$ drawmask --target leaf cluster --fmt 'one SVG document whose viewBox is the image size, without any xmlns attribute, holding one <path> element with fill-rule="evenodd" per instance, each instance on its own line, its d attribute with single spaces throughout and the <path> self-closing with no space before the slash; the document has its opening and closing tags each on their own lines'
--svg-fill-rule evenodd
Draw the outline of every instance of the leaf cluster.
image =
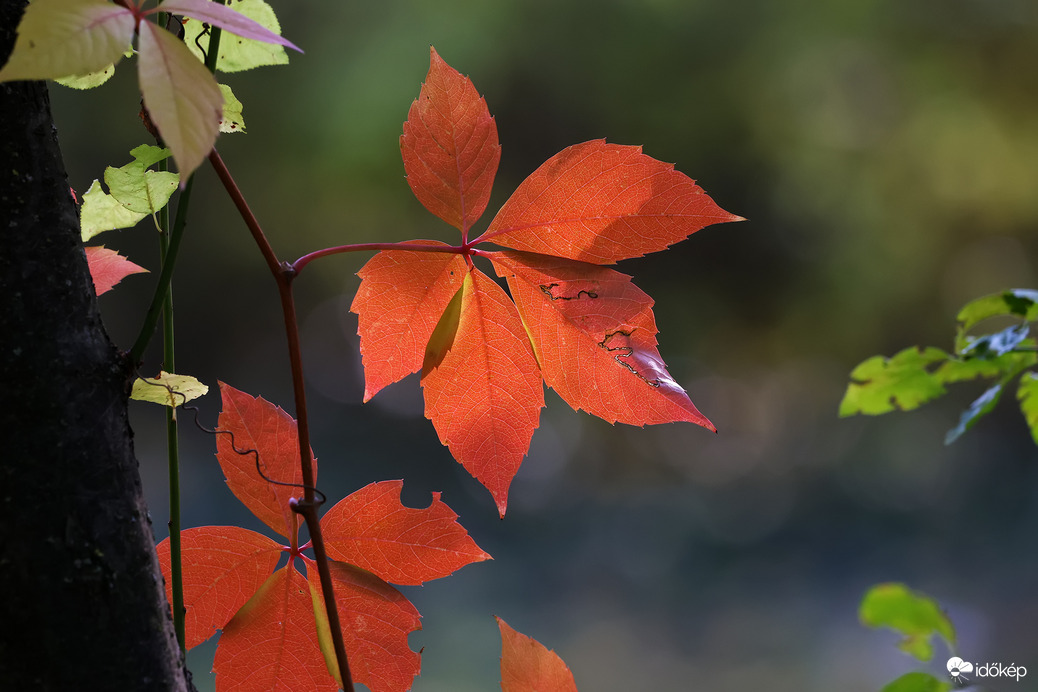
<svg viewBox="0 0 1038 692">
<path fill-rule="evenodd" d="M 877 415 L 896 410 L 909 411 L 945 394 L 947 385 L 971 380 L 988 380 L 988 387 L 962 414 L 959 421 L 946 435 L 945 442 L 950 445 L 997 405 L 1007 387 L 1017 379 L 1017 400 L 1036 443 L 1038 439 L 1038 374 L 1031 370 L 1038 364 L 1035 339 L 1031 338 L 1032 325 L 1038 318 L 1038 291 L 1027 289 L 1011 289 L 976 299 L 966 304 L 958 313 L 954 347 L 950 353 L 935 347 L 909 347 L 889 358 L 874 356 L 859 364 L 851 373 L 851 380 L 838 410 L 841 417 L 858 414 Z"/>
</svg>

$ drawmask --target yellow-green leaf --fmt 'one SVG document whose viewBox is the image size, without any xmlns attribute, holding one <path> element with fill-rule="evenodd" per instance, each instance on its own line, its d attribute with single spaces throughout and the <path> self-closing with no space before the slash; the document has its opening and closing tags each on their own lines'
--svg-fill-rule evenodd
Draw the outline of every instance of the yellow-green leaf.
<svg viewBox="0 0 1038 692">
<path fill-rule="evenodd" d="M 216 81 L 202 63 L 178 40 L 171 33 L 149 22 L 141 22 L 139 32 L 139 80 L 145 105 L 154 123 L 177 163 L 182 179 L 186 179 L 202 162 L 211 150 L 218 134 L 224 99 Z"/>
<path fill-rule="evenodd" d="M 146 401 L 168 406 L 175 407 L 206 394 L 210 388 L 191 376 L 173 374 L 162 371 L 157 378 L 137 378 L 133 385 L 130 399 Z"/>
<path fill-rule="evenodd" d="M 952 647 L 956 640 L 954 627 L 934 600 L 925 595 L 911 590 L 902 583 L 885 583 L 871 588 L 862 601 L 859 613 L 862 623 L 870 627 L 889 627 L 905 636 L 898 646 L 905 652 L 923 661 L 931 660 L 933 653 L 932 638 L 934 634 L 941 636 Z"/>
<path fill-rule="evenodd" d="M 54 80 L 59 84 L 67 87 L 82 90 L 94 88 L 108 81 L 114 74 L 115 68 L 114 64 L 109 64 L 101 70 L 80 75 L 60 78 Z"/>
<path fill-rule="evenodd" d="M 108 167 L 105 172 L 105 182 L 108 186 L 112 196 L 128 209 L 138 213 L 153 214 L 166 205 L 179 183 L 179 176 L 173 172 L 148 170 L 148 167 L 169 156 L 170 150 L 148 145 L 141 145 L 130 152 L 134 157 L 134 161 L 119 168 Z"/>
<path fill-rule="evenodd" d="M 219 124 L 220 132 L 226 133 L 237 132 L 246 133 L 246 128 L 242 113 L 243 109 L 243 105 L 235 96 L 229 86 L 219 83 L 219 87 L 224 97 L 223 114 Z"/>
<path fill-rule="evenodd" d="M 124 206 L 116 199 L 103 191 L 98 180 L 94 180 L 88 191 L 84 193 L 80 216 L 81 228 L 81 235 L 84 242 L 104 231 L 132 227 L 148 214 L 131 211 Z"/>
<path fill-rule="evenodd" d="M 288 56 L 283 46 L 238 36 L 223 31 L 220 43 L 220 52 L 216 66 L 221 72 L 238 72 L 262 66 L 285 64 L 289 62 Z M 263 0 L 231 0 L 228 7 L 255 21 L 276 34 L 281 35 L 281 28 L 273 9 Z M 205 57 L 198 45 L 207 52 L 209 45 L 209 35 L 199 20 L 189 19 L 185 23 L 185 44 L 201 59 Z"/>
<path fill-rule="evenodd" d="M 120 60 L 133 39 L 134 19 L 132 12 L 126 8 L 104 0 L 34 0 L 27 8 L 19 25 L 15 47 L 7 63 L 0 72 L 0 81 L 54 79 L 100 71 Z"/>
</svg>

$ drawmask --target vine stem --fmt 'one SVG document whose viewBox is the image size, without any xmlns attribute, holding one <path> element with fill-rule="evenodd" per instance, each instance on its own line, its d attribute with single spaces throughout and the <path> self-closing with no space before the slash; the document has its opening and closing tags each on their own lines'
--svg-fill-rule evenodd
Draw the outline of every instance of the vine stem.
<svg viewBox="0 0 1038 692">
<path fill-rule="evenodd" d="M 313 462 L 309 437 L 309 427 L 299 332 L 292 287 L 292 281 L 298 275 L 292 264 L 279 262 L 259 223 L 219 154 L 214 148 L 209 155 L 209 160 L 248 228 L 261 252 L 277 284 L 283 313 L 291 367 L 304 497 L 303 501 L 292 505 L 292 510 L 303 516 L 307 526 L 317 566 L 334 649 L 344 692 L 355 692 L 346 654 L 329 565 L 317 512 L 318 504 L 315 500 Z"/>
<path fill-rule="evenodd" d="M 465 254 L 473 251 L 468 244 L 453 246 L 438 244 L 433 245 L 413 242 L 399 242 L 397 243 L 370 243 L 343 245 L 327 248 L 309 253 L 297 259 L 290 265 L 293 271 L 297 274 L 310 262 L 316 259 L 337 254 L 366 251 L 395 250 Z"/>
</svg>

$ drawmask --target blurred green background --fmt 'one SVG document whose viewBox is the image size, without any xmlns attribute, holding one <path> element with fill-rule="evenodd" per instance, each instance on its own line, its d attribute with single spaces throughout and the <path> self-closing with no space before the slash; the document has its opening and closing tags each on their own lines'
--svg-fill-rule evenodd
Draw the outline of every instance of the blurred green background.
<svg viewBox="0 0 1038 692">
<path fill-rule="evenodd" d="M 901 580 L 938 598 L 958 625 L 963 658 L 1038 668 L 1038 556 L 1038 453 L 1011 398 L 951 448 L 942 437 L 984 385 L 959 385 L 951 395 L 914 413 L 841 420 L 835 415 L 851 368 L 866 357 L 920 343 L 950 348 L 955 312 L 965 300 L 1006 287 L 1038 287 L 1038 6 L 1031 0 L 647 0 L 444 2 L 276 3 L 286 35 L 307 51 L 289 65 L 225 77 L 245 106 L 248 135 L 224 135 L 217 145 L 284 260 L 333 244 L 430 238 L 454 242 L 458 233 L 422 209 L 405 182 L 398 146 L 402 123 L 428 68 L 429 44 L 476 84 L 496 118 L 503 150 L 491 211 L 542 161 L 570 144 L 596 138 L 637 145 L 695 178 L 720 205 L 750 221 L 707 228 L 669 251 L 619 266 L 655 299 L 662 352 L 673 374 L 721 431 L 715 436 L 695 426 L 615 427 L 571 410 L 551 392 L 530 452 L 512 487 L 508 516 L 499 522 L 489 494 L 452 460 L 424 415 L 415 376 L 363 404 L 355 318 L 348 310 L 364 255 L 337 256 L 313 264 L 297 283 L 322 489 L 334 500 L 373 480 L 405 478 L 405 503 L 423 507 L 437 489 L 493 560 L 407 592 L 425 618 L 411 648 L 425 648 L 418 692 L 484 692 L 498 688 L 500 645 L 492 613 L 562 654 L 582 690 L 872 691 L 915 665 L 894 648 L 895 634 L 865 630 L 856 620 L 859 598 L 876 581 Z M 218 379 L 291 409 L 291 391 L 276 292 L 257 251 L 210 170 L 202 168 L 176 282 L 179 369 L 215 386 Z M 124 63 L 111 83 L 90 93 L 50 88 L 72 186 L 80 192 L 147 138 L 138 121 L 134 70 Z M 212 437 L 184 424 L 185 526 L 235 523 L 263 530 L 221 482 Z M 143 403 L 132 411 L 137 447 L 158 539 L 164 536 L 167 508 L 161 411 Z M 133 276 L 100 300 L 113 338 L 125 348 L 135 336 L 155 276 Z M 155 271 L 155 235 L 146 225 L 100 238 Z M 211 642 L 190 656 L 197 684 L 210 686 Z M 202 399 L 202 423 L 215 426 L 218 396 Z M 1034 689 L 1027 680 L 992 689 Z M 159 369 L 154 350 L 145 369 Z"/>
</svg>

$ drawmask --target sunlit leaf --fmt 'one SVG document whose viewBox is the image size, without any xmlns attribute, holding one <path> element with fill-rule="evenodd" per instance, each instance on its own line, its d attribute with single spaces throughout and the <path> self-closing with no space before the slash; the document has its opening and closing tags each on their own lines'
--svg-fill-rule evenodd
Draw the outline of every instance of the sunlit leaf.
<svg viewBox="0 0 1038 692">
<path fill-rule="evenodd" d="M 217 70 L 228 73 L 242 71 L 262 66 L 286 64 L 290 61 L 283 46 L 233 35 L 223 34 L 220 43 L 220 52 L 216 65 Z M 280 36 L 281 28 L 273 9 L 263 0 L 231 0 L 228 6 L 243 15 L 253 20 L 273 33 Z M 189 18 L 185 23 L 185 44 L 202 59 L 209 48 L 210 36 L 203 26 L 203 22 Z"/>
<path fill-rule="evenodd" d="M 1038 374 L 1030 371 L 1022 375 L 1019 382 L 1017 394 L 1021 410 L 1026 420 L 1035 443 L 1038 444 Z"/>
<path fill-rule="evenodd" d="M 147 212 L 135 212 L 128 209 L 124 206 L 114 197 L 104 192 L 99 181 L 94 180 L 91 186 L 83 196 L 83 202 L 80 212 L 81 238 L 85 241 L 105 231 L 131 227 L 147 216 Z"/>
<path fill-rule="evenodd" d="M 169 150 L 149 145 L 140 145 L 130 152 L 134 157 L 134 161 L 119 168 L 107 167 L 104 178 L 112 197 L 129 210 L 136 213 L 153 214 L 166 205 L 179 184 L 179 177 L 175 172 L 149 170 L 149 167 L 169 156 Z"/>
<path fill-rule="evenodd" d="M 107 82 L 114 74 L 115 68 L 114 64 L 110 64 L 100 70 L 80 75 L 58 78 L 53 81 L 63 86 L 80 90 L 84 90 L 94 88 Z"/>
<path fill-rule="evenodd" d="M 157 378 L 136 378 L 132 388 L 130 398 L 170 406 L 174 408 L 208 393 L 210 388 L 192 376 L 172 374 L 161 371 Z"/>
<path fill-rule="evenodd" d="M 18 35 L 13 52 L 0 72 L 0 81 L 55 79 L 101 71 L 120 60 L 133 38 L 135 20 L 131 10 L 104 0 L 34 0 L 27 8 L 18 27 Z"/>
<path fill-rule="evenodd" d="M 202 63 L 172 34 L 150 22 L 140 22 L 138 67 L 141 91 L 150 116 L 177 163 L 182 180 L 186 180 L 210 152 L 217 137 L 224 101 L 223 95 L 216 81 Z M 208 4 L 217 5 L 209 0 L 205 0 Z"/>
<path fill-rule="evenodd" d="M 887 627 L 905 635 L 899 646 L 905 652 L 923 661 L 931 660 L 933 653 L 932 637 L 936 634 L 940 636 L 950 645 L 954 646 L 956 639 L 954 627 L 934 600 L 899 583 L 886 583 L 871 588 L 866 594 L 861 604 L 859 614 L 862 623 L 870 627 Z"/>
<path fill-rule="evenodd" d="M 929 674 L 921 672 L 910 672 L 900 677 L 883 687 L 881 692 L 947 692 L 952 689 L 951 683 L 941 681 Z"/>
<path fill-rule="evenodd" d="M 1006 291 L 981 297 L 966 304 L 958 313 L 957 324 L 956 350 L 960 352 L 968 343 L 966 336 L 967 332 L 983 320 L 999 316 L 1010 316 L 1032 321 L 1038 319 L 1038 291 L 1027 289 L 1012 289 Z"/>
<path fill-rule="evenodd" d="M 942 383 L 930 370 L 931 366 L 948 359 L 948 355 L 939 349 L 930 347 L 923 350 L 911 346 L 888 359 L 877 355 L 859 364 L 851 373 L 851 381 L 840 406 L 839 415 L 843 417 L 860 413 L 872 415 L 885 413 L 896 409 L 911 410 L 945 393 Z"/>
<path fill-rule="evenodd" d="M 490 559 L 489 555 L 479 548 L 457 520 L 457 516 L 440 498 L 440 493 L 433 493 L 432 503 L 425 509 L 406 508 L 400 500 L 403 481 L 386 481 L 369 485 L 353 493 L 332 507 L 321 520 L 327 551 L 331 558 L 361 567 L 394 584 L 419 585 L 427 581 L 444 577 L 472 562 Z"/>
<path fill-rule="evenodd" d="M 514 630 L 501 617 L 495 617 L 498 623 L 502 641 L 501 670 L 501 684 L 502 692 L 578 692 L 572 673 L 561 658 L 553 651 L 548 649 L 536 640 Z"/>
<path fill-rule="evenodd" d="M 220 132 L 227 133 L 237 132 L 246 133 L 246 128 L 242 113 L 243 109 L 243 105 L 235 96 L 229 86 L 220 83 L 219 87 L 224 97 L 224 103 L 222 116 L 219 125 Z"/>
</svg>

